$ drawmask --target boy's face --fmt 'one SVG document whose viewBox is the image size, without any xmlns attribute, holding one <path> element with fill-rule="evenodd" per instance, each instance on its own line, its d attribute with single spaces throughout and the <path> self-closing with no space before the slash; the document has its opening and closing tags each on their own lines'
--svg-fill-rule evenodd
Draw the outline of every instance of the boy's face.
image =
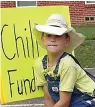
<svg viewBox="0 0 95 107">
<path fill-rule="evenodd" d="M 66 37 L 66 35 L 64 34 L 60 36 L 57 35 L 45 34 L 45 32 L 41 39 L 43 44 L 47 50 L 48 52 L 53 53 L 59 53 L 64 51 L 64 48 L 68 46 L 70 42 L 70 37 Z"/>
</svg>

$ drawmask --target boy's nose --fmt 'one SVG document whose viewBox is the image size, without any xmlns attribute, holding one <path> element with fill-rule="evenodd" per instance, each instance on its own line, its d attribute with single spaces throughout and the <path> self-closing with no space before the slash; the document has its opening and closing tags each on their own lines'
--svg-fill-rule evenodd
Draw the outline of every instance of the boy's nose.
<svg viewBox="0 0 95 107">
<path fill-rule="evenodd" d="M 51 35 L 51 40 L 52 42 L 56 41 L 56 36 L 55 35 Z"/>
</svg>

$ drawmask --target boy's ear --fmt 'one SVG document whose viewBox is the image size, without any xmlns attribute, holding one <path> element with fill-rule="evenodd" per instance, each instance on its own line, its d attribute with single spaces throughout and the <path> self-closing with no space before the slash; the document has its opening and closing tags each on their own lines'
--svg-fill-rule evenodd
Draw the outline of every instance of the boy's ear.
<svg viewBox="0 0 95 107">
<path fill-rule="evenodd" d="M 65 46 L 67 47 L 70 43 L 70 37 L 66 38 Z"/>
<path fill-rule="evenodd" d="M 44 33 L 45 32 L 42 32 L 41 41 L 43 41 Z"/>
<path fill-rule="evenodd" d="M 41 36 L 41 41 L 43 41 L 43 36 Z"/>
</svg>

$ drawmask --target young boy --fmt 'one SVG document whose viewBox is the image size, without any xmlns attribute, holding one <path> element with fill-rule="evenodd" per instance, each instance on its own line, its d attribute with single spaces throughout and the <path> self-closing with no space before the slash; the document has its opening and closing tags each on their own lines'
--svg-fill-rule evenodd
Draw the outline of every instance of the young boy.
<svg viewBox="0 0 95 107">
<path fill-rule="evenodd" d="M 35 72 L 37 80 L 36 84 L 37 84 L 38 87 L 43 87 L 44 95 L 44 99 L 45 107 L 95 107 L 91 102 L 91 101 L 95 96 L 94 97 L 95 88 L 95 84 L 94 82 L 79 65 L 72 57 L 72 55 L 68 53 L 70 53 L 79 45 L 83 42 L 85 38 L 84 35 L 81 34 L 76 32 L 72 27 L 68 27 L 68 26 L 63 16 L 59 14 L 52 14 L 48 19 L 45 25 L 35 25 L 34 29 L 33 30 L 34 35 L 36 36 L 38 41 L 41 46 L 47 50 L 47 55 L 37 59 L 35 63 Z"/>
</svg>

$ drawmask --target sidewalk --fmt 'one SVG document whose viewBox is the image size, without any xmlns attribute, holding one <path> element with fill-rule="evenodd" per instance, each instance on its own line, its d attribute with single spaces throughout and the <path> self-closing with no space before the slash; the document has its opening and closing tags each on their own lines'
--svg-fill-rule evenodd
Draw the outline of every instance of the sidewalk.
<svg viewBox="0 0 95 107">
<path fill-rule="evenodd" d="M 86 68 L 84 69 L 93 75 L 95 75 L 95 68 Z"/>
</svg>

